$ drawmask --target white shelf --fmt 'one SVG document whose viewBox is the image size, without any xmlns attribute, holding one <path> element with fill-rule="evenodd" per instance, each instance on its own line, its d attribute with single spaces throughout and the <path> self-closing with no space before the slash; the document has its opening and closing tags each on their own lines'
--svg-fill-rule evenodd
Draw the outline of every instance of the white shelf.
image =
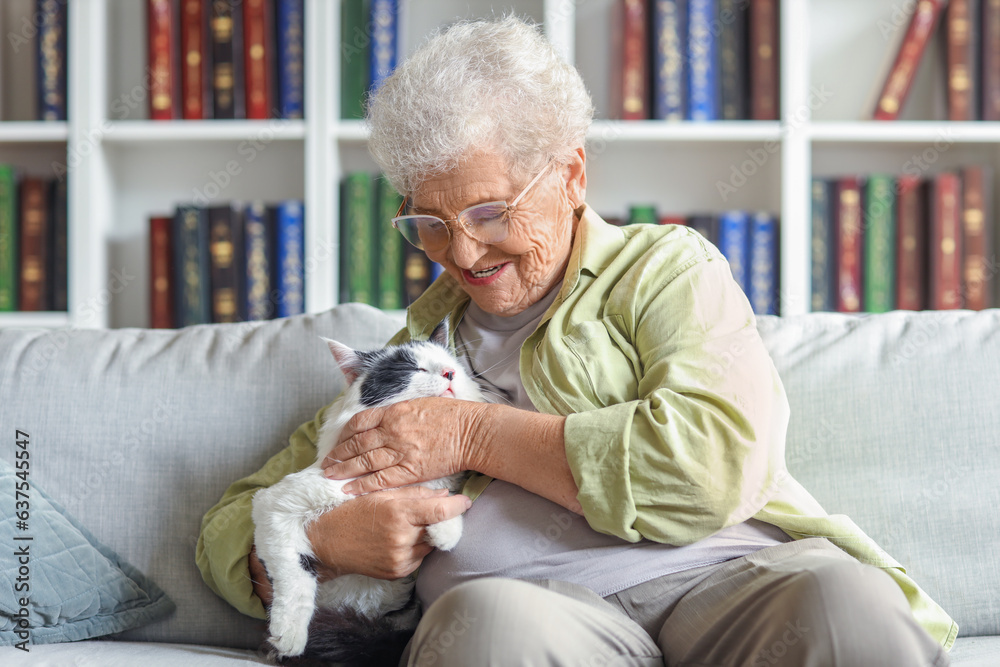
<svg viewBox="0 0 1000 667">
<path fill-rule="evenodd" d="M 306 137 L 305 122 L 301 120 L 272 119 L 268 120 L 205 121 L 150 121 L 146 120 L 124 121 L 108 121 L 102 140 L 108 143 L 147 143 L 189 141 L 238 141 L 263 139 L 284 141 L 293 140 L 302 140 Z"/>
<path fill-rule="evenodd" d="M 71 317 L 65 312 L 2 312 L 0 316 L 0 328 L 48 329 L 69 326 Z"/>
<path fill-rule="evenodd" d="M 69 132 L 67 123 L 63 121 L 2 121 L 0 125 L 0 143 L 31 143 L 64 142 L 68 140 Z"/>
<path fill-rule="evenodd" d="M 1000 143 L 1000 122 L 901 121 L 897 122 L 866 121 L 840 122 L 829 121 L 813 123 L 808 128 L 809 138 L 816 142 L 910 143 L 933 143 L 943 141 L 954 143 Z"/>
</svg>

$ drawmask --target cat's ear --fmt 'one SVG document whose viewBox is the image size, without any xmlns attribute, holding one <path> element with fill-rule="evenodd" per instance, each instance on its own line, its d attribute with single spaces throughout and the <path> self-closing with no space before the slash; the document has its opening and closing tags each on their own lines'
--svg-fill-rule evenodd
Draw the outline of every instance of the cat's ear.
<svg viewBox="0 0 1000 667">
<path fill-rule="evenodd" d="M 450 329 L 449 320 L 447 317 L 435 327 L 430 336 L 429 341 L 448 349 L 449 329 Z"/>
<path fill-rule="evenodd" d="M 321 337 L 327 344 L 345 377 L 348 385 L 352 384 L 361 372 L 363 364 L 363 360 L 355 350 L 332 339 Z"/>
</svg>

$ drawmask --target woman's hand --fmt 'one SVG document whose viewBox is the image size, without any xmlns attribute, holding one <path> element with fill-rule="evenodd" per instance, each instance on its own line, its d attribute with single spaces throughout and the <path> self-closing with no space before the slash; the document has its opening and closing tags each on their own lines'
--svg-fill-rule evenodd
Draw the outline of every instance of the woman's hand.
<svg viewBox="0 0 1000 667">
<path fill-rule="evenodd" d="M 344 486 L 345 493 L 360 494 L 432 480 L 472 468 L 470 449 L 475 446 L 489 405 L 482 403 L 435 397 L 415 399 L 360 412 L 349 421 L 341 433 L 339 442 L 323 462 L 325 475 L 332 479 L 359 478 Z"/>
</svg>

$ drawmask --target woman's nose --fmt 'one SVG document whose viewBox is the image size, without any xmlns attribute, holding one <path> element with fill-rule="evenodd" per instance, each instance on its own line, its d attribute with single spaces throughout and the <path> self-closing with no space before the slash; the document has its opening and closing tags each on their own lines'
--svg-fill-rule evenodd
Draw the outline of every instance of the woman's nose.
<svg viewBox="0 0 1000 667">
<path fill-rule="evenodd" d="M 488 250 L 489 246 L 471 237 L 459 224 L 453 228 L 450 246 L 450 251 L 454 262 L 460 269 L 471 269 L 476 263 Z"/>
</svg>

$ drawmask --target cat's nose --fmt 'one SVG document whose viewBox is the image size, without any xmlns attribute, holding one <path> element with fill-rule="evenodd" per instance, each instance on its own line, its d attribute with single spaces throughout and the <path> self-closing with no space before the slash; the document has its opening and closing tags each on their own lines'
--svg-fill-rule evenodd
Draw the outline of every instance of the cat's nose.
<svg viewBox="0 0 1000 667">
<path fill-rule="evenodd" d="M 451 369 L 446 369 L 442 372 L 442 376 L 448 380 L 451 381 L 454 379 L 455 371 Z"/>
</svg>

